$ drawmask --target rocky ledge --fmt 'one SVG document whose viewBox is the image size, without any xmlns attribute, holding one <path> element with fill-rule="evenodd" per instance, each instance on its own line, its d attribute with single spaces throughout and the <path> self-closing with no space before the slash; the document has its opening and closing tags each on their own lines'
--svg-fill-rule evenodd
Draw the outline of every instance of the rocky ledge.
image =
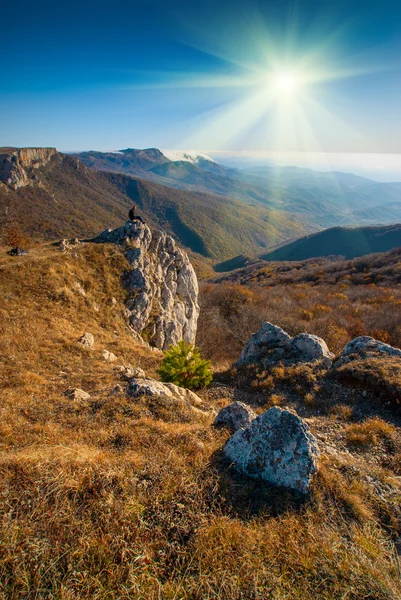
<svg viewBox="0 0 401 600">
<path fill-rule="evenodd" d="M 177 246 L 173 238 L 158 230 L 151 231 L 149 227 L 139 222 L 127 221 L 124 225 L 114 230 L 106 230 L 93 241 L 100 243 L 115 243 L 123 246 L 131 268 L 122 273 L 122 282 L 128 291 L 128 298 L 126 302 L 126 312 L 129 323 L 133 330 L 152 346 L 163 350 L 183 339 L 187 342 L 194 343 L 196 334 L 199 311 L 197 277 L 186 253 Z"/>
<path fill-rule="evenodd" d="M 14 148 L 10 149 L 0 150 L 0 181 L 9 187 L 14 190 L 29 184 L 32 177 L 32 170 L 46 165 L 57 152 L 55 148 Z"/>
</svg>

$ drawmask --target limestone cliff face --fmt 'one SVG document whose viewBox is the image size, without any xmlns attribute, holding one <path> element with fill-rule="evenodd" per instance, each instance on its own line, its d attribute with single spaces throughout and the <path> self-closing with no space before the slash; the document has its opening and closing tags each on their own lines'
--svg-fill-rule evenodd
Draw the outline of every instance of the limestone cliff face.
<svg viewBox="0 0 401 600">
<path fill-rule="evenodd" d="M 0 181 L 9 187 L 14 190 L 29 184 L 32 177 L 33 170 L 46 165 L 57 152 L 55 148 L 22 148 L 18 149 L 8 149 L 0 153 Z"/>
<path fill-rule="evenodd" d="M 107 230 L 98 236 L 94 241 L 123 244 L 126 249 L 126 256 L 131 265 L 131 269 L 122 274 L 122 282 L 130 294 L 126 304 L 127 316 L 131 327 L 153 346 L 164 350 L 182 339 L 194 344 L 199 313 L 197 277 L 186 253 L 177 246 L 173 238 L 160 231 L 151 231 L 148 226 L 140 223 L 127 221 L 124 225 L 112 231 Z"/>
</svg>

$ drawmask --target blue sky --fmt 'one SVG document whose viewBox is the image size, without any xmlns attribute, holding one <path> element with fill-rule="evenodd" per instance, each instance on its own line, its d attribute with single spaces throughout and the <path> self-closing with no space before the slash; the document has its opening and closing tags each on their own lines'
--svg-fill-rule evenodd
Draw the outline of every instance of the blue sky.
<svg viewBox="0 0 401 600">
<path fill-rule="evenodd" d="M 201 150 L 301 151 L 401 153 L 401 2 L 389 0 L 376 1 L 296 2 L 219 1 L 119 2 L 88 1 L 50 2 L 21 0 L 18 4 L 9 2 L 2 7 L 2 76 L 0 80 L 0 145 L 55 146 L 62 150 L 95 149 L 114 149 L 128 147 L 194 148 Z M 291 97 L 277 93 L 273 79 L 289 73 L 302 74 L 302 89 L 291 90 Z"/>
</svg>

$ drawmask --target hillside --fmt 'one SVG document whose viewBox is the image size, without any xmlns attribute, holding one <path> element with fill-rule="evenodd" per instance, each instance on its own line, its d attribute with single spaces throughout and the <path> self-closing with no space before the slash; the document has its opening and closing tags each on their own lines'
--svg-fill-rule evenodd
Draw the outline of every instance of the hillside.
<svg viewBox="0 0 401 600">
<path fill-rule="evenodd" d="M 401 249 L 397 248 L 385 253 L 378 253 L 363 256 L 349 260 L 319 257 L 302 261 L 254 261 L 249 264 L 234 271 L 225 273 L 213 280 L 217 282 L 233 282 L 246 285 L 255 283 L 265 286 L 273 286 L 281 284 L 309 284 L 315 286 L 322 284 L 347 286 L 352 284 L 356 285 L 373 284 L 378 286 L 387 285 L 391 287 L 396 286 L 401 283 L 401 273 L 400 264 Z"/>
<path fill-rule="evenodd" d="M 261 260 L 274 261 L 297 261 L 322 256 L 342 256 L 348 259 L 372 253 L 385 252 L 401 245 L 401 225 L 397 224 L 388 226 L 351 228 L 337 227 L 325 230 L 296 240 L 273 251 L 260 256 Z"/>
<path fill-rule="evenodd" d="M 59 153 L 54 150 L 44 164 L 18 165 L 17 186 L 0 182 L 0 213 L 19 223 L 23 229 L 46 239 L 54 239 L 63 236 L 76 237 L 88 237 L 107 227 L 114 227 L 127 218 L 128 211 L 133 202 L 138 205 L 143 216 L 150 225 L 161 227 L 171 234 L 187 248 L 203 256 L 221 260 L 244 251 L 252 254 L 306 232 L 306 227 L 293 220 L 289 214 L 262 207 L 251 207 L 238 201 L 209 194 L 182 191 L 117 173 L 101 172 L 87 168 L 81 161 L 73 157 Z M 13 151 L 4 152 L 0 155 L 6 163 Z M 2 178 L 8 182 L 8 170 Z"/>
<path fill-rule="evenodd" d="M 400 596 L 398 542 L 401 529 L 399 474 L 401 450 L 399 421 L 371 391 L 380 382 L 370 374 L 370 384 L 345 382 L 350 373 L 341 371 L 337 381 L 305 364 L 273 369 L 271 376 L 255 367 L 219 374 L 215 387 L 198 392 L 209 411 L 191 410 L 167 398 L 145 396 L 134 398 L 127 396 L 126 366 L 144 369 L 148 376 L 155 376 L 161 356 L 136 342 L 126 325 L 120 272 L 128 267 L 120 248 L 114 245 L 81 244 L 62 254 L 51 244 L 34 248 L 28 256 L 13 258 L 0 249 L 0 281 L 2 296 L 0 327 L 0 384 L 2 389 L 1 462 L 2 466 L 0 592 L 4 598 L 148 598 L 180 598 L 187 600 L 202 598 L 271 598 L 305 600 L 313 597 L 394 600 Z M 257 415 L 280 403 L 301 415 L 320 447 L 319 469 L 307 498 L 239 475 L 222 457 L 222 449 L 231 434 L 227 428 L 211 427 L 215 413 L 235 399 L 250 403 Z M 366 360 L 367 367 L 375 366 L 395 390 L 399 384 L 399 358 Z M 245 294 L 240 299 L 240 312 L 230 312 L 238 298 L 231 292 L 224 302 L 226 318 L 243 319 L 249 306 Z M 209 320 L 199 334 L 217 348 L 221 342 Z M 81 348 L 76 342 L 85 330 L 93 333 L 95 341 L 92 349 Z M 73 398 L 65 393 L 72 388 L 81 388 L 90 396 Z M 114 364 L 103 359 L 104 348 L 117 355 Z"/>
</svg>

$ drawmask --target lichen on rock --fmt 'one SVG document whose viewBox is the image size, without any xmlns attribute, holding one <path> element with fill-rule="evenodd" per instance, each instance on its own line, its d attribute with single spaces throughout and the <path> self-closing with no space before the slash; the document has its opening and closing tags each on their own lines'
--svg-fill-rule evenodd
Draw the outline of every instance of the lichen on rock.
<svg viewBox="0 0 401 600">
<path fill-rule="evenodd" d="M 304 494 L 308 492 L 312 476 L 317 470 L 317 461 L 319 454 L 317 443 L 305 422 L 294 413 L 277 407 L 273 407 L 258 417 L 245 429 L 239 429 L 228 440 L 223 451 L 226 458 L 232 461 L 234 467 L 241 473 L 255 479 L 263 480 L 274 485 L 286 487 Z"/>
</svg>

